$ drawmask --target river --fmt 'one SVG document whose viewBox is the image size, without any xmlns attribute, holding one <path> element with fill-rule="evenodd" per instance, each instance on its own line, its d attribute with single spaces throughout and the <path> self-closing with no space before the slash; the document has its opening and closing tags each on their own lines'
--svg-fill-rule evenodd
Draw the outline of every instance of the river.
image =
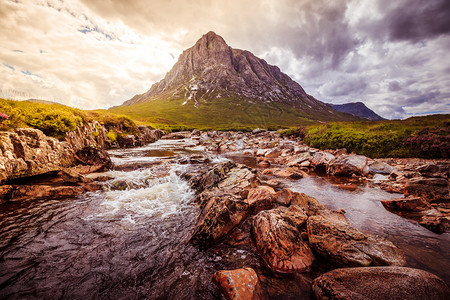
<svg viewBox="0 0 450 300">
<path fill-rule="evenodd" d="M 117 170 L 103 173 L 112 178 L 105 183 L 105 191 L 86 194 L 78 198 L 61 201 L 51 200 L 5 203 L 0 205 L 0 299 L 216 299 L 221 298 L 210 280 L 213 273 L 218 270 L 250 266 L 258 268 L 261 263 L 256 254 L 247 248 L 214 247 L 207 251 L 201 251 L 187 243 L 199 212 L 193 201 L 194 193 L 179 175 L 191 165 L 178 163 L 185 157 L 201 154 L 205 151 L 192 141 L 188 140 L 162 140 L 140 148 L 109 151 Z M 414 223 L 385 210 L 378 200 L 399 197 L 377 189 L 361 186 L 352 192 L 336 188 L 329 179 L 318 176 L 311 176 L 305 179 L 285 182 L 293 190 L 309 194 L 331 208 L 343 208 L 352 225 L 365 232 L 382 235 L 397 244 L 406 253 L 408 265 L 427 270 L 450 282 L 450 238 L 449 234 L 437 235 Z M 224 161 L 225 157 L 215 156 L 212 162 Z M 135 169 L 136 165 L 147 167 Z"/>
</svg>

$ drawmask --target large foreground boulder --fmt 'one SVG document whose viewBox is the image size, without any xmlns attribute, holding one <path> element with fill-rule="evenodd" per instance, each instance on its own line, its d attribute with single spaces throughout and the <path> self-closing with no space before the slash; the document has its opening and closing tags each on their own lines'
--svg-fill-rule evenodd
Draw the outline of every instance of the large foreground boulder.
<svg viewBox="0 0 450 300">
<path fill-rule="evenodd" d="M 308 217 L 302 209 L 295 205 L 288 208 L 284 207 L 263 211 L 255 216 L 252 223 L 252 233 L 258 252 L 270 269 L 275 272 L 282 273 L 291 273 L 308 272 L 314 260 L 314 255 L 306 242 L 302 240 L 302 236 L 300 228 L 306 221 Z"/>
<path fill-rule="evenodd" d="M 338 217 L 317 215 L 309 217 L 307 223 L 309 241 L 312 248 L 318 253 L 336 265 L 353 267 L 375 265 L 390 265 L 401 266 L 405 265 L 405 255 L 393 243 L 381 237 L 365 234 L 352 227 L 344 217 Z"/>
<path fill-rule="evenodd" d="M 395 299 L 407 299 L 414 300 L 418 299 L 439 300 L 450 299 L 450 290 L 443 280 L 432 274 L 422 270 L 403 267 L 369 267 L 365 268 L 354 268 L 336 269 L 324 274 L 313 281 L 313 292 L 316 299 L 349 299 L 353 300 L 366 299 L 388 300 Z"/>
<path fill-rule="evenodd" d="M 230 300 L 256 300 L 265 299 L 261 286 L 260 282 L 256 273 L 252 268 L 242 268 L 244 269 L 228 270 L 224 270 L 214 273 L 212 280 L 216 285 L 221 292 L 225 299 Z"/>
</svg>

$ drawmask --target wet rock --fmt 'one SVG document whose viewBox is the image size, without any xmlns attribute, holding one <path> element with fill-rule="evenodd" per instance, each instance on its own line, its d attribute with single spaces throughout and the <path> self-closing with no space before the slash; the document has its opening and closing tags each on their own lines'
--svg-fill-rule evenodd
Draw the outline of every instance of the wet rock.
<svg viewBox="0 0 450 300">
<path fill-rule="evenodd" d="M 369 173 L 368 160 L 365 156 L 350 154 L 352 155 L 345 156 L 343 155 L 336 158 L 335 160 L 331 161 L 327 167 L 327 173 L 334 176 L 350 176 L 354 174 L 359 175 L 365 175 Z"/>
<path fill-rule="evenodd" d="M 272 150 L 266 153 L 265 156 L 267 158 L 278 158 L 283 152 L 279 149 L 272 149 Z"/>
<path fill-rule="evenodd" d="M 417 167 L 417 171 L 423 176 L 427 177 L 442 178 L 449 178 L 450 176 L 450 163 L 446 162 L 439 162 L 441 163 L 433 164 L 435 163 L 430 163 Z"/>
<path fill-rule="evenodd" d="M 300 228 L 306 221 L 308 217 L 302 209 L 295 205 L 288 208 L 282 207 L 270 210 L 260 212 L 254 218 L 252 224 L 252 233 L 258 252 L 271 270 L 280 273 L 293 273 L 308 272 L 314 260 L 314 256 L 307 243 L 302 240 Z"/>
<path fill-rule="evenodd" d="M 0 188 L 0 203 L 7 201 L 12 197 L 13 187 L 14 186 L 8 185 L 1 185 Z"/>
<path fill-rule="evenodd" d="M 106 150 L 91 146 L 88 146 L 81 149 L 76 152 L 75 157 L 77 163 L 86 166 L 94 166 L 95 171 L 102 171 L 111 169 L 114 166 Z M 87 171 L 84 169 L 80 168 L 80 170 Z"/>
<path fill-rule="evenodd" d="M 420 218 L 419 223 L 422 226 L 438 234 L 441 234 L 450 231 L 450 214 L 448 213 L 444 214 L 439 211 L 440 210 L 434 209 L 430 209 L 432 210 L 424 211 L 423 213 L 424 215 Z"/>
<path fill-rule="evenodd" d="M 288 168 L 289 167 L 302 165 L 302 163 L 308 162 L 309 165 L 309 159 L 311 159 L 311 154 L 310 156 L 309 152 L 303 152 L 303 153 L 296 155 L 290 159 L 289 160 L 287 163 Z"/>
<path fill-rule="evenodd" d="M 216 184 L 225 178 L 229 172 L 232 168 L 237 167 L 235 163 L 229 161 L 217 164 L 207 171 L 207 172 L 192 176 L 189 179 L 189 181 L 191 188 L 195 189 L 200 192 Z"/>
<path fill-rule="evenodd" d="M 412 211 L 422 211 L 431 208 L 431 206 L 426 202 L 421 199 L 423 198 L 417 197 L 408 197 L 406 198 L 394 199 L 386 200 L 382 200 L 381 203 L 387 208 L 395 210 Z"/>
<path fill-rule="evenodd" d="M 401 251 L 391 242 L 381 237 L 362 233 L 351 226 L 343 216 L 339 217 L 337 215 L 329 216 L 318 215 L 309 217 L 307 223 L 309 241 L 312 248 L 318 253 L 334 264 L 341 266 L 347 266 L 351 267 L 375 265 L 392 265 L 401 266 L 405 264 L 405 257 Z"/>
<path fill-rule="evenodd" d="M 249 205 L 251 213 L 254 214 L 258 213 L 259 211 L 269 209 L 273 207 L 274 203 L 275 192 L 273 188 L 268 186 L 259 186 L 248 190 L 248 194 L 245 200 Z"/>
<path fill-rule="evenodd" d="M 282 189 L 276 193 L 274 197 L 274 201 L 279 204 L 285 206 L 289 206 L 291 203 L 291 201 L 294 196 L 294 192 L 289 189 Z"/>
<path fill-rule="evenodd" d="M 120 147 L 123 148 L 131 148 L 136 146 L 136 137 L 133 135 L 126 135 L 122 136 L 118 136 L 117 138 L 117 141 Z"/>
<path fill-rule="evenodd" d="M 316 299 L 350 299 L 354 300 L 371 299 L 387 300 L 394 299 L 425 299 L 442 300 L 450 298 L 450 289 L 443 280 L 432 274 L 422 270 L 403 267 L 368 267 L 364 268 L 354 268 L 336 269 L 324 274 L 313 281 L 313 292 Z"/>
<path fill-rule="evenodd" d="M 371 173 L 378 174 L 383 174 L 388 175 L 392 173 L 395 169 L 395 168 L 388 164 L 384 162 L 378 161 L 374 161 L 369 163 L 369 170 Z"/>
<path fill-rule="evenodd" d="M 333 185 L 336 186 L 338 188 L 350 191 L 355 191 L 357 187 L 357 185 L 352 183 L 345 183 L 341 184 L 337 184 Z"/>
<path fill-rule="evenodd" d="M 312 156 L 311 161 L 311 165 L 314 167 L 324 167 L 330 163 L 335 157 L 331 153 L 320 151 L 319 152 L 315 152 Z"/>
<path fill-rule="evenodd" d="M 441 178 L 414 178 L 407 182 L 404 191 L 405 196 L 417 196 L 422 198 L 427 201 L 432 202 L 444 202 L 450 200 L 449 193 L 449 184 L 448 180 Z"/>
<path fill-rule="evenodd" d="M 211 196 L 203 209 L 190 240 L 190 242 L 204 249 L 213 245 L 224 237 L 236 226 L 247 217 L 249 210 L 249 204 L 243 201 L 239 196 L 228 194 L 221 194 L 220 196 Z"/>
<path fill-rule="evenodd" d="M 306 172 L 296 169 L 292 168 L 288 168 L 286 169 L 278 170 L 274 170 L 273 175 L 279 177 L 293 179 L 300 179 L 306 177 L 308 177 L 308 174 Z"/>
<path fill-rule="evenodd" d="M 216 285 L 226 300 L 242 300 L 246 299 L 253 300 L 265 299 L 265 296 L 262 290 L 260 282 L 258 277 L 255 271 L 251 268 L 242 268 L 244 269 L 228 270 L 224 270 L 214 273 L 212 280 Z"/>
<path fill-rule="evenodd" d="M 62 199 L 71 198 L 82 194 L 87 191 L 84 187 L 80 186 L 62 186 L 40 185 L 22 185 L 18 186 L 13 187 L 12 195 L 9 201 L 22 201 L 27 200 L 50 199 Z"/>
</svg>

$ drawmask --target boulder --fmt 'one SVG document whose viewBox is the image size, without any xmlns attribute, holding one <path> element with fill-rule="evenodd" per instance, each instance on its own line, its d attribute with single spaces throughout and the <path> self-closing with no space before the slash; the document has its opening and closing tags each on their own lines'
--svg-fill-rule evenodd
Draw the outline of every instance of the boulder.
<svg viewBox="0 0 450 300">
<path fill-rule="evenodd" d="M 102 171 L 111 169 L 114 166 L 107 151 L 103 149 L 92 146 L 87 146 L 77 151 L 75 155 L 75 159 L 77 163 L 86 166 L 94 166 L 95 171 Z"/>
<path fill-rule="evenodd" d="M 54 138 L 48 137 L 40 130 L 28 128 L 20 128 L 10 132 L 0 132 L 0 183 L 9 180 L 17 178 L 33 176 L 59 170 L 71 166 L 74 160 L 74 151 L 72 146 L 66 142 L 61 142 Z"/>
<path fill-rule="evenodd" d="M 277 158 L 283 153 L 280 149 L 274 148 L 276 149 L 273 149 L 266 153 L 265 156 L 267 158 Z"/>
<path fill-rule="evenodd" d="M 444 214 L 439 211 L 440 210 L 434 209 L 422 212 L 425 214 L 420 218 L 419 223 L 420 225 L 438 234 L 441 234 L 450 231 L 450 216 L 448 213 Z"/>
<path fill-rule="evenodd" d="M 381 174 L 388 175 L 392 173 L 395 169 L 395 168 L 388 164 L 384 162 L 378 161 L 373 161 L 368 164 L 369 166 L 369 171 L 372 173 L 377 174 Z"/>
<path fill-rule="evenodd" d="M 329 164 L 335 157 L 335 156 L 330 153 L 321 151 L 318 151 L 313 154 L 310 162 L 313 167 L 323 167 Z"/>
<path fill-rule="evenodd" d="M 386 200 L 382 200 L 381 203 L 387 208 L 395 210 L 410 211 L 422 211 L 431 208 L 431 206 L 421 198 L 419 197 L 406 197 L 408 198 L 392 199 Z"/>
<path fill-rule="evenodd" d="M 296 166 L 300 165 L 305 162 L 309 162 L 309 159 L 311 159 L 311 156 L 309 152 L 304 152 L 294 156 L 294 157 L 288 160 L 287 165 L 289 167 Z"/>
<path fill-rule="evenodd" d="M 441 178 L 413 178 L 406 183 L 404 191 L 404 196 L 416 196 L 420 197 L 429 202 L 442 202 L 449 201 L 449 183 L 447 179 Z"/>
<path fill-rule="evenodd" d="M 273 175 L 279 177 L 291 179 L 300 179 L 306 177 L 308 177 L 308 174 L 305 172 L 301 170 L 297 170 L 293 168 L 289 167 L 290 168 L 279 170 L 275 170 L 273 171 Z"/>
<path fill-rule="evenodd" d="M 350 176 L 354 174 L 359 175 L 365 175 L 369 173 L 368 161 L 367 157 L 360 155 L 356 155 L 352 154 L 347 156 L 343 155 L 339 156 L 334 160 L 329 163 L 327 167 L 327 173 L 334 176 Z"/>
<path fill-rule="evenodd" d="M 241 268 L 243 269 L 229 270 L 224 270 L 215 272 L 212 278 L 213 283 L 215 283 L 219 290 L 226 300 L 254 300 L 265 299 L 265 296 L 262 290 L 260 281 L 255 271 L 251 268 Z"/>
<path fill-rule="evenodd" d="M 442 178 L 449 178 L 450 172 L 450 162 L 441 162 L 437 163 L 430 163 L 417 167 L 417 171 L 423 176 L 427 177 Z"/>
<path fill-rule="evenodd" d="M 252 224 L 252 234 L 259 254 L 270 269 L 275 272 L 282 273 L 297 273 L 309 271 L 314 259 L 314 255 L 306 242 L 302 240 L 302 236 L 300 228 L 306 221 L 308 217 L 304 211 L 297 206 L 293 205 L 288 208 L 282 207 L 258 213 L 254 218 Z"/>
<path fill-rule="evenodd" d="M 123 148 L 128 148 L 135 147 L 136 145 L 136 138 L 135 136 L 130 134 L 130 135 L 119 136 L 117 137 L 117 141 L 120 147 Z"/>
<path fill-rule="evenodd" d="M 274 203 L 275 192 L 273 188 L 268 186 L 259 186 L 248 190 L 248 194 L 245 200 L 249 205 L 250 210 L 252 214 L 255 214 L 262 210 L 269 209 L 273 207 Z"/>
<path fill-rule="evenodd" d="M 230 194 L 221 194 L 218 196 L 211 196 L 203 209 L 190 240 L 191 243 L 205 249 L 216 243 L 224 237 L 236 226 L 247 217 L 249 210 L 249 204 L 245 202 L 238 196 Z"/>
<path fill-rule="evenodd" d="M 439 300 L 450 299 L 450 290 L 447 284 L 440 278 L 428 272 L 417 269 L 402 267 L 367 267 L 365 268 L 354 268 L 336 269 L 326 273 L 314 280 L 312 290 L 316 299 L 350 299 L 354 300 L 371 299 L 385 300 L 396 299 L 408 299 L 412 300 L 419 299 Z"/>
<path fill-rule="evenodd" d="M 318 215 L 309 217 L 307 223 L 309 242 L 312 248 L 318 253 L 334 264 L 341 266 L 353 267 L 375 265 L 388 265 L 403 266 L 405 263 L 405 257 L 401 251 L 391 242 L 381 237 L 365 234 L 350 226 L 347 220 L 343 216 L 333 215 L 329 216 Z"/>
</svg>

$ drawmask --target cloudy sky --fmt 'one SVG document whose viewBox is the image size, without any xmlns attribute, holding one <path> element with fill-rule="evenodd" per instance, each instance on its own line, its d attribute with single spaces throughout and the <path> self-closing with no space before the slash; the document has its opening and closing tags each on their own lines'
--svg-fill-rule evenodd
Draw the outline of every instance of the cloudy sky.
<svg viewBox="0 0 450 300">
<path fill-rule="evenodd" d="M 416 114 L 450 113 L 450 1 L 446 0 L 251 0 L 157 0 L 147 1 L 127 0 L 0 0 L 0 97 L 46 99 L 85 109 L 104 108 L 119 104 L 135 95 L 146 91 L 169 71 L 183 50 L 190 47 L 205 33 L 212 30 L 223 37 L 231 47 L 245 49 L 275 65 L 302 85 L 308 93 L 323 101 L 338 104 L 348 102 L 361 101 L 381 115 L 388 118 L 404 118 Z"/>
</svg>

